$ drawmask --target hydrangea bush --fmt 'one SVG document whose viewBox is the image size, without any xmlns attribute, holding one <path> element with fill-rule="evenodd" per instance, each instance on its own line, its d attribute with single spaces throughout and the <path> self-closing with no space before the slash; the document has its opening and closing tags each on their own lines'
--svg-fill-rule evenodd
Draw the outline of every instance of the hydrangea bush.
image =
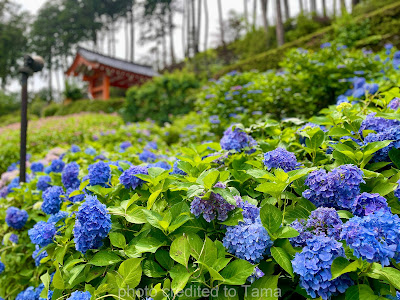
<svg viewBox="0 0 400 300">
<path fill-rule="evenodd" d="M 250 125 L 217 123 L 215 116 L 208 122 L 194 112 L 163 128 L 150 122 L 129 124 L 90 134 L 85 145 L 81 144 L 33 154 L 34 161 L 43 163 L 28 171 L 29 182 L 19 184 L 15 165 L 10 168 L 13 177 L 2 176 L 2 191 L 0 201 L 0 218 L 4 221 L 0 229 L 0 298 L 9 299 L 149 299 L 157 300 L 180 299 L 179 292 L 218 289 L 219 299 L 225 299 L 224 286 L 238 293 L 236 299 L 374 299 L 395 297 L 400 287 L 400 202 L 400 146 L 389 132 L 397 131 L 399 111 L 393 101 L 400 97 L 400 89 L 370 86 L 376 78 L 372 73 L 364 80 L 345 81 L 346 87 L 331 86 L 340 94 L 351 88 L 348 100 L 324 109 L 308 120 L 294 118 L 278 120 L 266 119 Z M 242 89 L 236 83 L 230 86 L 232 101 Z M 360 87 L 365 93 L 355 101 L 353 93 Z M 214 126 L 221 126 L 221 136 L 212 133 Z M 205 299 L 209 296 L 196 294 L 190 299 Z M 253 88 L 246 93 L 257 97 L 257 89 Z M 136 288 L 137 296 L 128 295 Z"/>
</svg>

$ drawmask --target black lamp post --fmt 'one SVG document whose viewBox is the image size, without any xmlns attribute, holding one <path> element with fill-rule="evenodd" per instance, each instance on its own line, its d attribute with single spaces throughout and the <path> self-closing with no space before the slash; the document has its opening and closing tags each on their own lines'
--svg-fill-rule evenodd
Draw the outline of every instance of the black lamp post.
<svg viewBox="0 0 400 300">
<path fill-rule="evenodd" d="M 28 120 L 27 117 L 28 95 L 28 79 L 33 73 L 38 72 L 42 70 L 44 66 L 44 61 L 40 56 L 33 57 L 29 55 L 24 55 L 24 64 L 19 71 L 21 74 L 21 114 L 20 149 L 20 182 L 26 182 L 26 153 L 27 131 Z"/>
</svg>

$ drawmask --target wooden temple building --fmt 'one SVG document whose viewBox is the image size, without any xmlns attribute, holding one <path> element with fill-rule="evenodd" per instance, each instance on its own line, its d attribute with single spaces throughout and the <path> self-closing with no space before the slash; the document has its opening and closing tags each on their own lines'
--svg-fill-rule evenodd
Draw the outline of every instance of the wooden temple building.
<svg viewBox="0 0 400 300">
<path fill-rule="evenodd" d="M 69 68 L 66 73 L 67 76 L 83 76 L 83 80 L 89 82 L 89 92 L 94 99 L 102 99 L 107 100 L 110 96 L 110 86 L 125 89 L 135 85 L 140 85 L 153 77 L 159 75 L 149 66 L 141 65 L 112 57 L 107 56 L 79 47 L 75 58 L 72 64 Z"/>
</svg>

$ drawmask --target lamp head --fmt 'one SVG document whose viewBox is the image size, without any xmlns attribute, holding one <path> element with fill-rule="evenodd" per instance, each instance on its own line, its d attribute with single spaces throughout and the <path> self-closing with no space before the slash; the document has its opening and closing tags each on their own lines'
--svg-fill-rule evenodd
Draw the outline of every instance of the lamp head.
<svg viewBox="0 0 400 300">
<path fill-rule="evenodd" d="M 35 56 L 25 55 L 24 58 L 24 67 L 29 68 L 32 72 L 33 73 L 38 72 L 42 70 L 44 66 L 44 62 L 43 58 L 39 56 Z"/>
</svg>

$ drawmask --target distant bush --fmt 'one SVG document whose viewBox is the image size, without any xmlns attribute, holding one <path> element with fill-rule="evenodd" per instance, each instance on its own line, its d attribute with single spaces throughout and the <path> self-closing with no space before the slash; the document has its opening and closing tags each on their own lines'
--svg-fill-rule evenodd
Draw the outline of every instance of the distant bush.
<svg viewBox="0 0 400 300">
<path fill-rule="evenodd" d="M 20 103 L 19 99 L 16 94 L 7 94 L 2 91 L 0 91 L 0 115 L 5 115 L 17 110 L 20 108 Z"/>
<path fill-rule="evenodd" d="M 141 86 L 136 86 L 129 89 L 127 93 L 127 101 L 123 116 L 126 121 L 135 121 L 144 120 L 148 118 L 157 121 L 161 123 L 169 121 L 170 117 L 187 113 L 192 110 L 194 102 L 193 91 L 199 88 L 200 84 L 193 74 L 182 72 L 170 73 L 152 79 Z"/>
</svg>

